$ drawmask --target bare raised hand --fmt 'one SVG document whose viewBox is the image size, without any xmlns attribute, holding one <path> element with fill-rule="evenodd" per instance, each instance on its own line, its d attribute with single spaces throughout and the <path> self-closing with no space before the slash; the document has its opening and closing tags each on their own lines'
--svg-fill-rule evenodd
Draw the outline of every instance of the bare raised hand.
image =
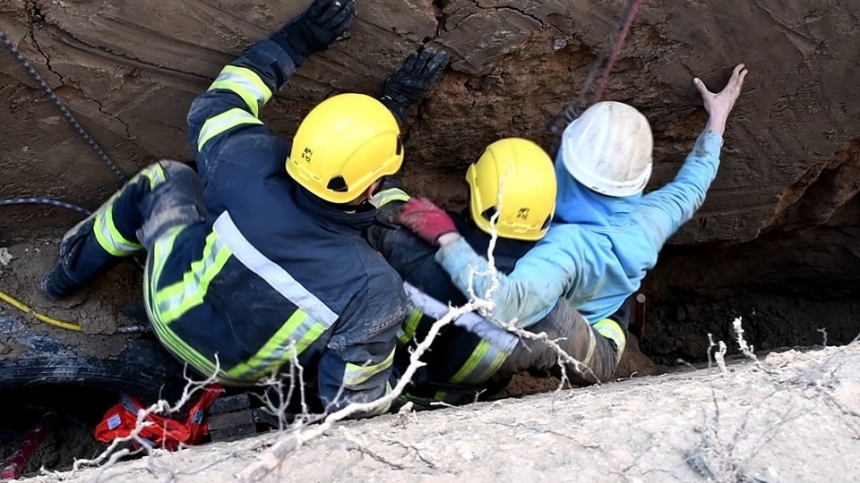
<svg viewBox="0 0 860 483">
<path fill-rule="evenodd" d="M 705 109 L 709 114 L 709 120 L 706 128 L 721 135 L 725 132 L 725 127 L 728 117 L 734 106 L 741 92 L 744 80 L 748 72 L 744 64 L 740 64 L 735 67 L 731 78 L 723 90 L 718 93 L 711 93 L 700 78 L 695 78 L 694 83 L 702 96 Z"/>
</svg>

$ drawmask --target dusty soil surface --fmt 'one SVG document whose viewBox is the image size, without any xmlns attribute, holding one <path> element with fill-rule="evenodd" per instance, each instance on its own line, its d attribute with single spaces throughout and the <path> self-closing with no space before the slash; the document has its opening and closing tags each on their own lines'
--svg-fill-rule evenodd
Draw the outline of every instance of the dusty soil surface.
<svg viewBox="0 0 860 483">
<path fill-rule="evenodd" d="M 81 356 L 98 356 L 105 357 L 117 354 L 125 347 L 125 337 L 110 337 L 119 326 L 135 325 L 140 324 L 123 313 L 124 308 L 130 304 L 141 303 L 142 293 L 140 286 L 143 271 L 130 262 L 124 262 L 93 284 L 68 299 L 60 301 L 50 301 L 41 296 L 40 285 L 42 279 L 57 261 L 59 236 L 52 238 L 40 238 L 6 247 L 11 258 L 4 264 L 0 264 L 0 289 L 40 313 L 60 320 L 77 324 L 83 329 L 79 333 L 55 327 L 39 321 L 30 315 L 26 315 L 4 302 L 0 302 L 0 317 L 17 319 L 26 325 L 30 332 L 37 334 L 49 334 L 57 340 L 75 347 Z M 2 355 L 4 337 L 0 335 L 0 354 L 4 357 L 10 357 L 14 342 L 9 344 L 10 352 Z"/>
<path fill-rule="evenodd" d="M 476 404 L 464 407 L 345 423 L 295 451 L 265 481 L 450 481 L 467 477 L 470 481 L 571 481 L 678 482 L 706 481 L 694 467 L 711 468 L 713 481 L 734 481 L 741 473 L 767 481 L 855 481 L 860 472 L 860 460 L 849 456 L 860 451 L 860 344 L 803 353 L 792 350 L 769 355 L 759 363 L 730 364 L 723 374 L 717 368 L 609 383 L 596 387 Z M 218 443 L 101 469 L 37 477 L 27 481 L 168 481 L 193 482 L 233 481 L 233 476 L 259 463 L 274 439 L 290 435 L 266 435 L 234 443 Z"/>
</svg>

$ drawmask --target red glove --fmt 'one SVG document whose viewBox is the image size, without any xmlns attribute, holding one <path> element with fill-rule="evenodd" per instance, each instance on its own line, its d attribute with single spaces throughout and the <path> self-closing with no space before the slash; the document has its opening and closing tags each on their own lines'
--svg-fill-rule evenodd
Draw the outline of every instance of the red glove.
<svg viewBox="0 0 860 483">
<path fill-rule="evenodd" d="M 457 231 L 454 222 L 446 212 L 425 198 L 410 198 L 402 207 L 396 216 L 396 222 L 408 228 L 421 238 L 431 245 L 435 245 L 440 236 Z"/>
</svg>

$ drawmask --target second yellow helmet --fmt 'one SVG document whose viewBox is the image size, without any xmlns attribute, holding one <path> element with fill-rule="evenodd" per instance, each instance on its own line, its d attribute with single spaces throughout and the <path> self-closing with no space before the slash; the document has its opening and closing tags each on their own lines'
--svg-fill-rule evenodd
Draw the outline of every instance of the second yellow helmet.
<svg viewBox="0 0 860 483">
<path fill-rule="evenodd" d="M 495 227 L 498 235 L 503 238 L 531 241 L 539 240 L 545 235 L 554 214 L 557 186 L 553 162 L 545 150 L 532 141 L 520 138 L 505 138 L 490 144 L 476 163 L 472 164 L 467 171 L 466 180 L 470 189 L 470 208 L 473 220 L 482 231 L 491 233 L 490 225 L 493 214 L 499 211 Z M 500 189 L 502 194 L 499 208 Z"/>
</svg>

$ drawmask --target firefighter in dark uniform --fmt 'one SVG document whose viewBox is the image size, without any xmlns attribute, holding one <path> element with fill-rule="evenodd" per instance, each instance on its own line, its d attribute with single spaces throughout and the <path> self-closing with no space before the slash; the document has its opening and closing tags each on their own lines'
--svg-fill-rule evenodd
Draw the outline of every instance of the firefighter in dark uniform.
<svg viewBox="0 0 860 483">
<path fill-rule="evenodd" d="M 231 386 L 249 386 L 296 363 L 302 365 L 305 381 L 323 410 L 335 410 L 349 403 L 371 401 L 389 393 L 397 331 L 412 309 L 399 276 L 361 235 L 375 221 L 376 209 L 368 200 L 379 188 L 383 178 L 400 170 L 404 155 L 398 116 L 423 98 L 439 78 L 448 61 L 447 53 L 428 50 L 413 54 L 389 80 L 382 100 L 356 93 L 334 95 L 316 106 L 302 121 L 292 141 L 275 137 L 259 118 L 260 111 L 312 54 L 326 49 L 345 34 L 355 16 L 354 0 L 318 0 L 276 34 L 255 44 L 242 56 L 225 66 L 208 90 L 193 101 L 188 114 L 188 131 L 199 171 L 174 161 L 162 161 L 145 168 L 90 217 L 68 232 L 62 241 L 60 261 L 44 280 L 41 288 L 48 298 L 63 298 L 111 268 L 122 258 L 144 249 L 148 252 L 143 291 L 148 315 L 158 339 L 176 357 L 204 376 L 216 375 L 219 382 Z"/>
</svg>

